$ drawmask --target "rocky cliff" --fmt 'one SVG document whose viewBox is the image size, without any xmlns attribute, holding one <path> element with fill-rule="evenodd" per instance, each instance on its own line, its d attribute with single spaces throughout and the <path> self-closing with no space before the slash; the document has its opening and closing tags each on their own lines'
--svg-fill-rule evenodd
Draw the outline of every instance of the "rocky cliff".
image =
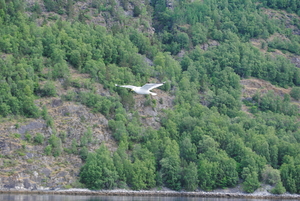
<svg viewBox="0 0 300 201">
<path fill-rule="evenodd" d="M 103 143 L 112 151 L 116 150 L 117 144 L 113 137 L 111 132 L 108 127 L 108 119 L 100 113 L 95 113 L 89 108 L 79 103 L 66 101 L 61 97 L 68 92 L 63 86 L 64 83 L 58 81 L 55 83 L 57 90 L 57 97 L 52 97 L 39 99 L 35 101 L 36 105 L 42 110 L 47 110 L 48 116 L 47 121 L 43 118 L 35 119 L 28 119 L 21 117 L 12 116 L 2 120 L 0 124 L 0 189 L 52 189 L 61 188 L 80 187 L 80 184 L 77 182 L 80 168 L 84 162 L 81 158 L 79 153 L 82 148 L 81 144 L 82 138 L 88 132 L 90 132 L 92 141 L 87 144 L 88 151 L 92 151 L 98 148 Z M 154 89 L 158 96 L 153 96 L 152 98 L 156 104 L 147 104 L 150 98 L 143 95 L 134 94 L 134 108 L 139 114 L 142 123 L 147 127 L 152 127 L 156 129 L 160 127 L 159 119 L 163 110 L 172 107 L 174 97 L 167 94 L 159 89 Z M 53 135 L 61 139 L 58 148 L 61 152 L 59 156 L 47 155 L 46 149 L 50 142 Z M 79 74 L 73 69 L 71 79 L 76 79 L 82 82 L 90 79 L 88 75 L 84 74 Z M 95 83 L 96 93 L 106 96 L 112 95 L 99 84 Z M 35 140 L 37 136 L 43 136 L 43 140 L 40 144 Z M 69 87 L 68 90 L 87 90 L 83 88 L 75 88 Z"/>
</svg>

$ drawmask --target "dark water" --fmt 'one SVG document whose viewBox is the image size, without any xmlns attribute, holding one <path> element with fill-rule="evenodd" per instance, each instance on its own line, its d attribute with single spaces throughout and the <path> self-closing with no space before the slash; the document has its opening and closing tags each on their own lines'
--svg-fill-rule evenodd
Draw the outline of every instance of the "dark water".
<svg viewBox="0 0 300 201">
<path fill-rule="evenodd" d="M 0 201 L 232 201 L 286 201 L 295 201 L 297 200 L 285 199 L 244 199 L 222 198 L 209 198 L 189 197 L 153 197 L 155 196 L 150 197 L 142 196 L 144 197 L 134 196 L 84 196 L 62 195 L 36 195 L 10 194 L 0 194 Z"/>
</svg>

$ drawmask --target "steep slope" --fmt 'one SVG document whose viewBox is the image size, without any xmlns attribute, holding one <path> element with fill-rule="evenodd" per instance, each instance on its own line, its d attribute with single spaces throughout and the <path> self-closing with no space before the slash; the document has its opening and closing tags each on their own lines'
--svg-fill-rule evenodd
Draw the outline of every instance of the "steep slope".
<svg viewBox="0 0 300 201">
<path fill-rule="evenodd" d="M 285 95 L 283 94 L 289 94 L 291 89 L 287 89 L 279 87 L 277 87 L 271 84 L 270 82 L 263 80 L 253 78 L 251 79 L 245 79 L 241 80 L 241 85 L 243 85 L 243 88 L 242 93 L 243 93 L 242 97 L 245 98 L 249 98 L 253 97 L 254 94 L 258 92 L 259 93 L 263 94 L 268 92 L 269 91 L 273 91 L 278 95 L 282 97 Z"/>
<path fill-rule="evenodd" d="M 289 60 L 296 61 L 300 53 L 300 40 L 297 29 L 299 20 L 295 14 L 278 15 L 276 11 L 265 9 L 268 3 L 260 4 L 255 1 L 174 1 L 154 0 L 150 2 L 103 0 L 61 1 L 25 1 L 28 6 L 24 9 L 22 0 L 0 1 L 0 47 L 0 99 L 1 127 L 0 148 L 1 188 L 35 188 L 87 187 L 93 189 L 113 188 L 150 189 L 157 186 L 178 190 L 194 191 L 198 189 L 209 191 L 218 188 L 227 188 L 241 184 L 244 192 L 253 192 L 263 183 L 271 185 L 273 193 L 300 193 L 300 140 L 299 109 L 288 95 L 290 89 L 300 86 L 300 70 Z M 153 97 L 134 94 L 127 89 L 115 87 L 115 84 L 143 85 L 147 82 L 165 82 L 164 86 L 154 90 L 158 95 Z"/>
<path fill-rule="evenodd" d="M 37 99 L 34 103 L 42 108 L 47 108 L 47 112 L 49 116 L 47 120 L 41 118 L 37 119 L 27 119 L 22 117 L 2 119 L 0 134 L 0 188 L 29 189 L 48 189 L 76 187 L 81 187 L 77 180 L 80 170 L 84 162 L 81 157 L 80 152 L 82 145 L 83 136 L 90 131 L 91 135 L 86 145 L 90 152 L 97 150 L 102 143 L 112 151 L 115 151 L 118 146 L 108 126 L 108 119 L 101 114 L 92 112 L 91 109 L 79 103 L 66 101 L 62 98 L 69 90 L 79 91 L 88 89 L 70 87 L 65 90 L 61 82 L 56 82 L 57 97 L 52 97 Z M 174 97 L 170 96 L 158 89 L 154 91 L 159 94 L 150 99 L 143 95 L 133 94 L 135 102 L 134 106 L 134 110 L 138 111 L 145 128 L 150 127 L 157 129 L 160 127 L 159 119 L 163 109 L 168 109 L 172 108 Z M 45 148 L 49 145 L 53 134 L 59 137 L 62 143 L 58 145 L 60 155 L 55 157 L 46 154 Z M 83 83 L 91 79 L 89 75 L 85 74 L 80 74 L 75 70 L 71 69 L 71 80 L 76 80 Z M 97 89 L 96 93 L 106 96 L 111 96 L 112 94 L 102 88 L 104 86 L 94 83 Z M 35 137 L 40 133 L 44 138 L 41 144 L 36 142 Z M 54 122 L 49 124 L 49 119 Z M 155 100 L 156 104 L 152 104 Z"/>
<path fill-rule="evenodd" d="M 88 149 L 91 151 L 99 147 L 100 144 L 104 143 L 112 150 L 116 150 L 116 144 L 107 126 L 108 120 L 102 115 L 98 113 L 92 113 L 90 109 L 85 106 L 72 102 L 62 101 L 61 96 L 65 91 L 59 82 L 57 82 L 57 87 L 60 96 L 56 97 L 39 99 L 35 101 L 37 105 L 47 109 L 48 113 L 48 119 L 25 119 L 21 117 L 14 119 L 5 119 L 6 122 L 1 124 L 1 165 L 1 188 L 31 189 L 50 188 L 56 188 L 73 185 L 76 181 L 83 162 L 78 154 L 81 148 L 82 138 L 87 132 L 91 132 L 92 141 L 88 142 Z M 59 136 L 61 140 L 55 149 L 60 150 L 57 157 L 46 155 L 45 147 L 50 144 L 50 139 L 53 134 Z M 42 134 L 43 139 L 40 144 L 36 142 L 35 138 L 38 134 Z M 84 79 L 84 74 L 79 78 Z M 75 141 L 75 145 L 71 144 Z"/>
<path fill-rule="evenodd" d="M 300 68 L 300 57 L 299 55 L 289 51 L 286 46 L 277 46 L 272 45 L 272 41 L 273 42 L 279 39 L 279 40 L 284 41 L 288 43 L 292 41 L 283 34 L 276 33 L 272 35 L 265 39 L 259 38 L 261 39 L 251 39 L 251 43 L 256 47 L 260 49 L 263 53 L 270 52 L 273 56 L 280 55 L 284 56 L 287 58 L 294 64 L 299 68 Z M 266 8 L 264 8 L 263 11 L 269 18 L 269 19 L 277 21 L 277 22 L 282 24 L 290 31 L 290 35 L 300 35 L 300 18 L 298 15 L 284 11 L 280 10 L 280 11 L 275 10 Z"/>
</svg>

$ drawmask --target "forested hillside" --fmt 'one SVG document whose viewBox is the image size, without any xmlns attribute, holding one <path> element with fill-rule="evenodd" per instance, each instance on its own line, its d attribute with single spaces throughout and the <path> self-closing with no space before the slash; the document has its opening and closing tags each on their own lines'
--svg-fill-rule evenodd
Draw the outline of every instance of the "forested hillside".
<svg viewBox="0 0 300 201">
<path fill-rule="evenodd" d="M 253 192 L 263 184 L 271 185 L 273 194 L 300 193 L 300 127 L 299 116 L 300 80 L 300 1 L 294 0 L 205 0 L 201 1 L 173 0 L 153 0 L 149 1 L 125 0 L 41 0 L 37 1 L 21 0 L 0 0 L 0 178 L 0 186 L 4 188 L 16 188 L 15 180 L 24 188 L 58 188 L 83 187 L 94 189 L 128 188 L 136 190 L 167 187 L 171 189 L 192 191 L 199 189 L 208 191 L 218 188 L 226 188 L 241 185 L 244 192 Z M 143 85 L 148 82 L 166 82 L 162 87 L 152 90 L 157 92 L 158 96 L 153 97 L 136 94 L 127 89 L 115 87 L 115 84 Z M 273 87 L 266 90 L 263 85 L 251 91 L 248 78 L 255 80 L 263 80 Z M 58 174 L 63 180 L 54 179 Z M 105 137 L 100 137 L 100 133 L 105 133 Z"/>
</svg>

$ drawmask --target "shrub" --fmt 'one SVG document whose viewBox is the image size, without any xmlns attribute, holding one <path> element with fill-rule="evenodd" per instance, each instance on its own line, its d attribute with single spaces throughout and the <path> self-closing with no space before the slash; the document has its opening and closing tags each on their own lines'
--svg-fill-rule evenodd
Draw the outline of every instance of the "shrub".
<svg viewBox="0 0 300 201">
<path fill-rule="evenodd" d="M 259 181 L 258 180 L 258 176 L 257 172 L 253 171 L 251 173 L 251 170 L 247 167 L 245 167 L 242 172 L 244 179 L 243 186 L 243 190 L 248 193 L 253 193 L 260 185 Z"/>
<path fill-rule="evenodd" d="M 262 172 L 262 178 L 265 183 L 272 185 L 278 184 L 280 181 L 281 180 L 280 175 L 280 171 L 275 169 L 270 166 L 266 166 Z"/>
<path fill-rule="evenodd" d="M 290 92 L 290 96 L 295 99 L 298 100 L 300 100 L 300 87 L 293 87 L 291 91 Z"/>
<path fill-rule="evenodd" d="M 15 167 L 18 163 L 16 160 L 4 159 L 3 161 L 2 168 Z"/>
<path fill-rule="evenodd" d="M 286 192 L 286 190 L 283 185 L 281 181 L 277 183 L 275 187 L 271 190 L 271 193 L 276 194 L 282 194 Z"/>
<path fill-rule="evenodd" d="M 67 94 L 63 96 L 64 100 L 68 101 L 72 101 L 75 100 L 76 96 L 76 92 L 72 90 L 68 90 L 70 91 L 67 91 Z"/>
<path fill-rule="evenodd" d="M 56 88 L 53 82 L 49 81 L 47 81 L 43 87 L 42 91 L 41 89 L 42 94 L 40 95 L 49 97 L 52 96 L 56 96 L 57 92 L 56 93 Z"/>
<path fill-rule="evenodd" d="M 44 135 L 40 133 L 37 133 L 35 137 L 34 138 L 34 142 L 38 144 L 43 144 L 44 140 Z"/>
<path fill-rule="evenodd" d="M 69 148 L 64 148 L 63 150 L 68 154 L 72 154 L 72 150 Z"/>
<path fill-rule="evenodd" d="M 65 189 L 71 189 L 73 187 L 69 184 L 65 185 L 62 187 Z"/>
<path fill-rule="evenodd" d="M 65 143 L 67 135 L 65 131 L 64 131 L 62 132 L 61 132 L 59 136 L 63 143 Z"/>
<path fill-rule="evenodd" d="M 87 188 L 94 189 L 110 189 L 114 187 L 118 178 L 118 175 L 114 165 L 113 160 L 111 157 L 110 153 L 107 148 L 103 145 L 101 145 L 99 149 L 94 153 L 89 153 L 86 162 L 82 167 L 80 171 L 80 182 L 86 184 Z"/>
<path fill-rule="evenodd" d="M 133 11 L 133 16 L 136 17 L 137 17 L 141 14 L 141 10 L 139 6 L 135 5 Z"/>
<path fill-rule="evenodd" d="M 83 146 L 85 147 L 81 147 L 83 148 L 79 151 L 80 158 L 84 161 L 86 161 L 88 155 L 88 151 L 87 147 Z"/>
<path fill-rule="evenodd" d="M 44 150 L 44 152 L 47 156 L 51 155 L 52 149 L 51 145 L 47 145 Z"/>
<path fill-rule="evenodd" d="M 53 149 L 52 148 L 52 153 L 54 157 L 59 156 L 62 152 L 63 148 L 62 150 L 62 144 L 61 139 L 56 136 L 57 135 L 52 134 L 49 140 L 49 142 L 51 146 Z"/>
<path fill-rule="evenodd" d="M 80 146 L 83 147 L 87 145 L 87 139 L 85 135 L 83 135 L 80 139 Z"/>
<path fill-rule="evenodd" d="M 76 154 L 78 154 L 77 147 L 78 145 L 75 138 L 73 138 L 70 150 L 71 150 L 71 153 Z"/>
<path fill-rule="evenodd" d="M 54 125 L 54 121 L 52 117 L 51 116 L 47 116 L 46 123 L 48 127 L 53 128 Z"/>
<path fill-rule="evenodd" d="M 27 154 L 24 153 L 24 149 L 19 149 L 15 151 L 19 156 L 25 156 Z"/>
<path fill-rule="evenodd" d="M 30 142 L 31 140 L 31 136 L 32 138 L 31 134 L 27 133 L 26 132 L 25 137 L 26 141 Z"/>
<path fill-rule="evenodd" d="M 18 133 L 14 133 L 13 136 L 15 138 L 20 138 L 22 136 Z"/>
</svg>

